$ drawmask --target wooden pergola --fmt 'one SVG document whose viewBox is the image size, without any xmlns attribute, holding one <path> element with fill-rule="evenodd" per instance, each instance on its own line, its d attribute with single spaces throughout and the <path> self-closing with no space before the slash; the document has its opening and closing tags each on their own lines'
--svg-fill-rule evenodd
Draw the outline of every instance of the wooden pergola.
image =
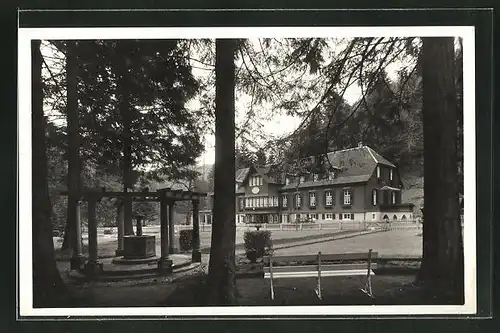
<svg viewBox="0 0 500 333">
<path fill-rule="evenodd" d="M 97 229 L 96 206 L 101 199 L 106 197 L 115 198 L 131 197 L 133 201 L 151 201 L 160 203 L 160 223 L 161 255 L 158 261 L 158 269 L 160 273 L 167 274 L 172 273 L 172 261 L 169 257 L 169 254 L 175 253 L 174 240 L 175 236 L 174 221 L 174 206 L 176 201 L 191 201 L 193 214 L 192 257 L 192 262 L 201 262 L 200 242 L 199 231 L 199 202 L 201 198 L 207 196 L 207 193 L 178 190 L 173 190 L 169 187 L 152 192 L 147 191 L 137 192 L 109 192 L 103 189 L 98 190 L 94 189 L 87 190 L 81 193 L 77 207 L 76 218 L 75 247 L 71 261 L 72 270 L 80 267 L 83 261 L 81 241 L 80 199 L 88 202 L 88 243 L 89 255 L 88 260 L 85 264 L 85 270 L 92 275 L 97 274 L 102 268 L 102 264 L 98 262 L 97 238 Z M 118 231 L 118 245 L 116 253 L 123 253 L 124 243 L 124 222 L 123 218 L 119 218 L 117 227 Z M 67 191 L 60 193 L 63 195 L 68 195 Z"/>
</svg>

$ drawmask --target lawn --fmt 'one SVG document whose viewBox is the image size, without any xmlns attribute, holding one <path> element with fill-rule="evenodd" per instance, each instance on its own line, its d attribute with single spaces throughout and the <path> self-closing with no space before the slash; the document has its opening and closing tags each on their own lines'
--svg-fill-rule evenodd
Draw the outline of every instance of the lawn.
<svg viewBox="0 0 500 333">
<path fill-rule="evenodd" d="M 270 299 L 269 281 L 262 278 L 262 266 L 258 264 L 251 267 L 240 251 L 237 272 L 238 304 L 254 306 L 263 305 L 338 305 L 355 304 L 359 305 L 380 304 L 422 304 L 431 302 L 424 300 L 421 290 L 413 284 L 416 264 L 406 270 L 385 271 L 373 277 L 373 292 L 377 298 L 371 299 L 359 290 L 364 284 L 363 277 L 340 277 L 326 278 L 322 281 L 323 289 L 323 300 L 318 300 L 314 292 L 315 278 L 289 279 L 278 280 L 275 284 L 275 292 L 276 298 L 274 302 Z M 72 285 L 73 294 L 78 298 L 72 306 L 190 306 L 203 305 L 203 290 L 209 256 L 207 252 L 202 256 L 203 266 L 182 276 L 174 276 L 174 279 L 162 277 L 140 280 L 129 280 L 118 282 L 93 282 L 80 285 Z M 422 237 L 418 235 L 420 231 L 413 229 L 378 232 L 359 236 L 344 234 L 331 235 L 328 231 L 272 231 L 276 243 L 281 243 L 277 247 L 276 253 L 282 255 L 322 253 L 335 253 L 365 251 L 370 247 L 382 256 L 421 256 Z M 107 251 L 114 254 L 116 240 L 108 239 L 100 244 L 100 253 Z M 68 270 L 67 262 L 62 261 L 58 264 L 62 271 Z M 210 239 L 210 233 L 204 233 L 205 239 Z M 333 236 L 346 238 L 332 240 Z"/>
</svg>

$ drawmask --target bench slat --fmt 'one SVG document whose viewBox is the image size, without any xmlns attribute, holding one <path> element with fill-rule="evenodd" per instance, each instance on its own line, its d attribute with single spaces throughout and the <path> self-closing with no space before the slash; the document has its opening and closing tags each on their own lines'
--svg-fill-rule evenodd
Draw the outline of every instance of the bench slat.
<svg viewBox="0 0 500 333">
<path fill-rule="evenodd" d="M 273 279 L 284 278 L 305 278 L 309 277 L 313 278 L 317 278 L 318 276 L 317 272 L 310 271 L 304 272 L 283 272 L 277 273 L 273 271 Z M 367 276 L 367 272 L 366 268 L 361 270 L 350 270 L 330 271 L 322 272 L 322 277 L 345 276 Z M 265 272 L 264 277 L 266 279 L 270 279 L 270 274 Z M 375 275 L 374 271 L 370 271 L 370 275 Z"/>
<path fill-rule="evenodd" d="M 364 270 L 367 274 L 368 264 L 330 264 L 324 265 L 322 264 L 321 268 L 322 276 L 324 272 L 342 270 Z M 277 273 L 288 272 L 317 272 L 317 265 L 308 265 L 306 266 L 273 266 L 273 274 Z M 264 267 L 264 272 L 267 273 L 270 271 L 269 267 Z M 376 269 L 377 265 L 372 262 L 371 267 L 372 269 Z"/>
<path fill-rule="evenodd" d="M 360 253 L 354 253 L 332 254 L 321 254 L 321 261 L 330 261 L 353 260 L 368 260 L 368 252 L 362 252 Z M 310 261 L 317 262 L 317 255 L 292 255 L 290 256 L 273 256 L 273 262 L 281 263 L 282 262 L 306 262 Z M 376 252 L 372 252 L 372 260 L 377 259 L 378 253 Z M 269 257 L 267 256 L 263 258 L 263 263 L 268 264 L 269 262 Z"/>
</svg>

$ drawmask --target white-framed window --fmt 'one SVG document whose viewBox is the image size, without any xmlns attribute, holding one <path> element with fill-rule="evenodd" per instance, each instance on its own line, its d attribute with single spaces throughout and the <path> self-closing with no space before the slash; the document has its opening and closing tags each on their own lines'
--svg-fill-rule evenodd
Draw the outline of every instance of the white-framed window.
<svg viewBox="0 0 500 333">
<path fill-rule="evenodd" d="M 284 195 L 282 197 L 282 205 L 285 209 L 287 206 L 287 197 L 288 196 Z"/>
<path fill-rule="evenodd" d="M 393 169 L 390 169 L 390 180 L 393 180 Z"/>
<path fill-rule="evenodd" d="M 273 196 L 273 205 L 274 207 L 278 207 L 279 205 L 279 203 L 278 196 Z"/>
<path fill-rule="evenodd" d="M 281 217 L 281 223 L 285 223 L 284 224 L 288 223 L 288 215 L 286 214 L 282 214 Z"/>
<path fill-rule="evenodd" d="M 333 218 L 333 214 L 331 213 L 326 213 L 326 218 L 324 219 L 328 220 L 332 220 Z"/>
<path fill-rule="evenodd" d="M 372 205 L 376 206 L 378 202 L 378 193 L 377 189 L 373 189 L 372 192 Z"/>
<path fill-rule="evenodd" d="M 247 198 L 245 198 L 245 207 L 250 207 L 249 203 L 249 199 Z"/>
<path fill-rule="evenodd" d="M 372 220 L 375 220 L 376 219 L 376 215 L 374 212 L 372 215 Z"/>
<path fill-rule="evenodd" d="M 301 207 L 301 197 L 300 193 L 296 193 L 298 194 L 295 194 L 296 207 Z"/>
<path fill-rule="evenodd" d="M 392 192 L 391 193 L 391 200 L 392 204 L 396 204 L 396 192 L 394 191 Z"/>
<path fill-rule="evenodd" d="M 378 178 L 382 177 L 381 176 L 381 173 L 380 166 L 377 165 L 376 169 L 377 177 Z"/>
<path fill-rule="evenodd" d="M 305 181 L 305 177 L 304 176 L 300 176 L 299 181 L 299 183 L 304 183 Z"/>
<path fill-rule="evenodd" d="M 285 184 L 288 185 L 290 184 L 290 179 L 291 178 L 287 177 L 285 179 Z"/>
<path fill-rule="evenodd" d="M 317 220 L 317 214 L 316 213 L 312 213 L 311 215 L 310 213 L 310 218 L 314 220 Z"/>
<path fill-rule="evenodd" d="M 351 190 L 347 189 L 344 189 L 343 192 L 343 201 L 344 205 L 350 205 L 352 200 L 351 199 Z"/>
<path fill-rule="evenodd" d="M 301 214 L 299 213 L 300 214 L 296 214 L 296 219 L 300 219 L 301 218 Z"/>
<path fill-rule="evenodd" d="M 343 218 L 344 220 L 349 219 L 354 219 L 354 215 L 351 213 L 343 213 Z"/>
<path fill-rule="evenodd" d="M 334 171 L 329 171 L 328 174 L 328 180 L 332 180 L 335 178 L 335 174 Z"/>
<path fill-rule="evenodd" d="M 261 203 L 261 207 L 264 207 L 266 205 L 264 204 L 265 198 L 263 197 L 260 198 Z"/>
<path fill-rule="evenodd" d="M 332 190 L 331 192 L 331 190 L 327 190 L 326 192 L 325 190 L 325 205 L 328 206 L 332 206 L 333 202 Z"/>
<path fill-rule="evenodd" d="M 249 185 L 252 186 L 259 186 L 263 185 L 263 181 L 261 176 L 251 176 L 249 180 Z"/>
<path fill-rule="evenodd" d="M 309 204 L 311 207 L 315 207 L 316 205 L 316 193 L 314 192 L 309 192 Z"/>
<path fill-rule="evenodd" d="M 313 181 L 318 181 L 319 179 L 319 174 L 315 173 L 313 173 Z"/>
</svg>

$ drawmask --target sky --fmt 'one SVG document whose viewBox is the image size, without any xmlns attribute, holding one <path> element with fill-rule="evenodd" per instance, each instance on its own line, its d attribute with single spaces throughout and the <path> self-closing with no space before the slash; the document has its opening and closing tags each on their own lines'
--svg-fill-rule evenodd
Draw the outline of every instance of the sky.
<svg viewBox="0 0 500 333">
<path fill-rule="evenodd" d="M 273 137 L 291 133 L 298 127 L 301 122 L 301 118 L 281 114 L 277 114 L 270 119 L 264 119 L 257 114 L 257 117 L 262 125 L 261 129 L 266 136 Z M 211 134 L 206 134 L 203 138 L 205 150 L 197 160 L 197 165 L 213 164 L 215 160 L 215 136 Z M 44 75 L 48 77 L 51 75 L 57 75 L 61 69 L 57 64 L 56 58 L 64 57 L 58 53 L 46 43 L 42 48 L 42 52 L 46 62 L 51 69 L 52 73 L 49 73 L 44 67 Z M 240 94 L 236 102 L 236 124 L 242 123 L 245 118 L 250 102 L 251 97 L 247 95 L 242 97 Z M 360 87 L 353 83 L 346 91 L 343 98 L 351 105 L 357 101 L 360 97 L 361 93 Z M 195 77 L 202 79 L 210 73 L 210 68 L 203 65 L 196 61 L 190 60 L 193 67 L 193 73 Z M 59 119 L 50 109 L 51 100 L 45 102 L 45 110 L 53 122 L 64 125 L 65 121 L 64 117 Z M 402 64 L 394 63 L 388 66 L 387 70 L 390 77 L 394 78 L 397 70 Z M 187 109 L 196 110 L 200 105 L 198 100 L 195 98 L 187 103 Z M 264 144 L 263 140 L 255 138 L 256 144 Z M 341 45 L 338 49 L 339 50 L 345 46 Z M 196 54 L 193 58 L 200 58 Z M 258 126 L 254 123 L 253 126 Z"/>
<path fill-rule="evenodd" d="M 269 120 L 261 120 L 263 126 L 262 128 L 265 133 L 270 136 L 275 136 L 292 133 L 301 123 L 301 118 L 280 114 L 278 114 Z M 215 136 L 211 134 L 207 134 L 204 138 L 204 143 L 205 149 L 201 156 L 197 160 L 197 165 L 213 164 L 215 160 Z M 343 98 L 351 105 L 358 101 L 361 96 L 361 90 L 359 86 L 353 83 L 346 91 Z M 247 110 L 245 103 L 241 101 L 237 101 L 235 106 L 236 110 L 236 123 L 242 120 Z M 389 77 L 392 79 L 396 79 L 396 74 L 402 65 L 403 64 L 394 62 L 388 65 L 386 69 Z M 194 69 L 193 72 L 196 76 L 201 77 L 206 75 L 206 71 L 202 71 Z M 191 101 L 188 107 L 195 109 L 199 104 L 195 101 Z M 261 141 L 257 143 L 263 144 L 264 142 Z"/>
</svg>

